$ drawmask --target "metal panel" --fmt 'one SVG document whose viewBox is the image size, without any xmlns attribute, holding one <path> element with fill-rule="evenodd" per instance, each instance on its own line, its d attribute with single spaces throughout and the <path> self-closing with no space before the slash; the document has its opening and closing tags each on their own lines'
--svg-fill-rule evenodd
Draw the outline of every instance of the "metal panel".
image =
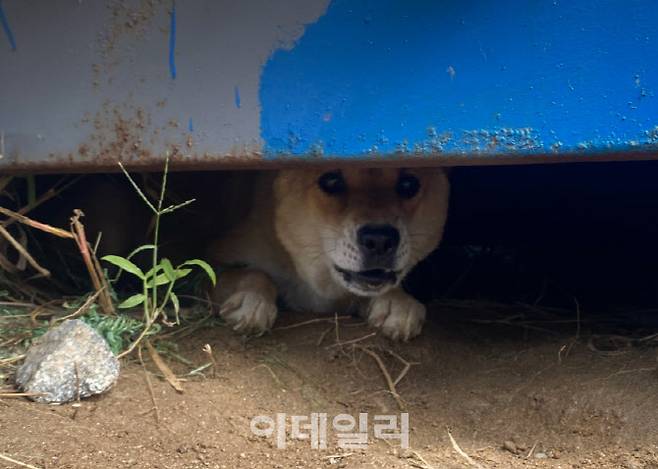
<svg viewBox="0 0 658 469">
<path fill-rule="evenodd" d="M 202 0 L 170 1 L 0 0 L 0 170 L 76 170 L 113 168 L 118 160 L 147 167 L 172 154 L 178 167 L 279 164 L 293 159 L 314 162 L 339 158 L 362 162 L 402 160 L 410 164 L 445 162 L 454 164 L 519 162 L 549 160 L 653 157 L 658 149 L 658 13 L 651 0 L 593 0 L 551 1 L 415 0 Z"/>
</svg>

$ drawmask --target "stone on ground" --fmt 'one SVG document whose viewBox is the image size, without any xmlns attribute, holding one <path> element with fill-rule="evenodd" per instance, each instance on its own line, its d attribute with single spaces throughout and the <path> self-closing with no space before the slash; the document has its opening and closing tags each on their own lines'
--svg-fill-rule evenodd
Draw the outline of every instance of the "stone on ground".
<svg viewBox="0 0 658 469">
<path fill-rule="evenodd" d="M 64 403 L 102 393 L 110 388 L 117 380 L 119 373 L 119 362 L 107 345 L 106 341 L 94 330 L 82 321 L 76 319 L 67 321 L 43 335 L 28 351 L 24 362 L 18 369 L 16 375 L 16 383 L 23 392 L 36 394 L 30 399 L 45 403 Z"/>
</svg>

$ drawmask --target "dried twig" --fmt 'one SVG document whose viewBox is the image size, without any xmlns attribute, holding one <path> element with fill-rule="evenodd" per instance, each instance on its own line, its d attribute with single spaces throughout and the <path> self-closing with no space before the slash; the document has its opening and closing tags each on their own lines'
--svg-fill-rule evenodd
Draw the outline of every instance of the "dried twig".
<svg viewBox="0 0 658 469">
<path fill-rule="evenodd" d="M 0 208 L 0 213 L 9 217 L 19 222 L 32 227 L 56 236 L 63 238 L 73 239 L 74 237 L 72 233 L 66 231 L 34 220 L 25 216 L 20 213 L 1 207 Z M 5 227 L 9 225 L 9 222 L 5 221 L 0 226 Z"/>
<path fill-rule="evenodd" d="M 24 463 L 17 460 L 9 457 L 1 453 L 0 454 L 0 459 L 18 466 L 27 468 L 32 469 L 41 469 L 39 467 Z"/>
<path fill-rule="evenodd" d="M 318 338 L 318 339 L 315 345 L 319 347 L 321 345 L 328 334 L 329 333 L 333 330 L 333 325 L 327 329 L 322 332 Z"/>
<path fill-rule="evenodd" d="M 342 342 L 338 342 L 330 345 L 325 348 L 327 349 L 348 345 L 352 345 L 377 335 L 377 333 L 376 332 L 372 332 L 361 337 Z"/>
<path fill-rule="evenodd" d="M 403 364 L 403 368 L 396 378 L 393 383 L 397 386 L 401 380 L 405 377 L 412 365 L 418 365 L 421 363 L 415 362 L 410 362 L 405 359 L 393 351 L 388 348 L 387 352 Z"/>
<path fill-rule="evenodd" d="M 19 307 L 32 308 L 37 306 L 37 305 L 33 303 L 23 302 L 1 301 L 0 302 L 0 306 L 9 306 L 17 308 Z"/>
<path fill-rule="evenodd" d="M 27 236 L 25 232 L 21 226 L 17 226 L 18 234 L 18 240 L 21 245 L 25 247 L 27 246 Z M 23 256 L 19 256 L 18 260 L 16 264 L 16 268 L 20 271 L 24 271 L 26 269 L 27 259 Z"/>
<path fill-rule="evenodd" d="M 304 321 L 288 325 L 275 328 L 272 330 L 283 330 L 290 329 L 307 325 L 317 323 L 328 322 L 332 323 L 336 321 L 341 320 L 350 319 L 352 316 L 337 316 L 337 315 L 332 318 L 317 318 Z"/>
<path fill-rule="evenodd" d="M 366 347 L 356 344 L 352 346 L 357 348 L 372 357 L 375 361 L 379 367 L 386 381 L 389 391 L 393 396 L 400 410 L 404 410 L 406 407 L 396 389 L 396 385 L 382 360 L 378 354 Z"/>
<path fill-rule="evenodd" d="M 39 327 L 38 319 L 43 316 L 50 316 L 54 314 L 54 311 L 50 310 L 51 306 L 58 303 L 60 303 L 64 300 L 58 299 L 53 299 L 35 307 L 29 315 L 31 324 L 35 327 Z"/>
<path fill-rule="evenodd" d="M 153 361 L 158 368 L 163 374 L 168 383 L 178 392 L 181 393 L 183 392 L 183 388 L 181 382 L 171 370 L 148 340 L 145 343 L 148 351 Z"/>
<path fill-rule="evenodd" d="M 330 464 L 334 464 L 339 461 L 345 458 L 352 456 L 354 453 L 349 452 L 351 453 L 341 453 L 324 456 L 323 455 L 322 459 L 330 460 L 329 461 Z"/>
<path fill-rule="evenodd" d="M 265 364 L 266 363 L 262 363 L 258 365 L 257 365 L 251 369 L 261 368 L 262 367 L 266 369 L 270 374 L 277 384 L 283 388 L 285 388 L 284 384 L 283 383 L 274 372 L 269 365 Z"/>
<path fill-rule="evenodd" d="M 434 469 L 434 466 L 433 466 L 418 452 L 414 450 L 410 450 L 410 453 L 416 458 L 420 461 L 420 464 L 413 462 L 411 462 L 411 464 L 422 469 Z"/>
<path fill-rule="evenodd" d="M 16 362 L 21 360 L 25 358 L 25 354 L 21 354 L 16 356 L 4 359 L 0 359 L 0 367 L 8 365 Z"/>
<path fill-rule="evenodd" d="M 46 277 L 50 276 L 50 272 L 46 269 L 40 266 L 36 261 L 18 241 L 11 235 L 7 229 L 0 225 L 0 234 L 26 259 L 29 264 L 43 276 Z"/>
<path fill-rule="evenodd" d="M 5 209 L 5 212 L 1 212 L 10 217 L 10 220 L 6 220 L 0 223 L 2 226 L 7 227 L 18 221 L 58 236 L 67 238 L 71 238 L 70 233 L 32 220 L 23 216 L 27 213 L 64 191 L 84 177 L 85 176 L 78 176 L 67 182 L 66 177 L 57 182 L 54 186 L 33 201 L 24 206 L 15 212 Z M 55 231 L 50 231 L 51 228 Z M 0 186 L 2 186 L 1 181 Z"/>
<path fill-rule="evenodd" d="M 208 355 L 211 361 L 212 365 L 211 374 L 212 378 L 215 378 L 216 376 L 217 363 L 214 356 L 212 348 L 209 344 L 205 344 L 202 350 Z"/>
<path fill-rule="evenodd" d="M 72 319 L 85 314 L 88 309 L 95 301 L 102 292 L 102 290 L 97 291 L 88 298 L 75 312 L 60 318 L 56 318 L 54 322 L 62 322 L 66 320 Z"/>
<path fill-rule="evenodd" d="M 484 469 L 484 467 L 471 458 L 468 454 L 463 451 L 454 438 L 451 433 L 449 429 L 446 429 L 449 438 L 452 446 L 455 451 L 466 461 L 471 465 L 479 469 Z"/>
<path fill-rule="evenodd" d="M 82 211 L 75 209 L 74 215 L 71 219 L 71 233 L 77 244 L 90 277 L 95 290 L 101 292 L 99 301 L 101 308 L 105 314 L 114 315 L 115 311 L 109 293 L 109 287 L 106 279 L 96 257 L 92 254 L 87 241 L 84 225 L 80 221 L 80 217 L 84 216 Z"/>
<path fill-rule="evenodd" d="M 187 373 L 186 376 L 190 376 L 199 375 L 204 376 L 201 372 L 210 367 L 212 367 L 213 364 L 210 362 L 194 369 Z"/>
<path fill-rule="evenodd" d="M 77 362 L 74 362 L 74 370 L 76 386 L 76 403 L 80 404 L 81 394 L 81 386 L 80 379 L 79 366 Z"/>
<path fill-rule="evenodd" d="M 156 423 L 159 424 L 160 420 L 159 409 L 156 402 L 155 395 L 148 371 L 143 360 L 141 343 L 138 349 L 138 357 L 144 371 L 145 378 L 152 402 L 153 406 L 151 410 L 153 410 L 155 414 Z"/>
<path fill-rule="evenodd" d="M 6 393 L 0 393 L 0 399 L 9 398 L 18 398 L 29 397 L 42 396 L 47 395 L 47 393 L 37 392 L 10 392 Z"/>
<path fill-rule="evenodd" d="M 531 448 L 526 456 L 526 459 L 530 459 L 534 453 L 535 450 L 539 442 L 540 441 L 536 441 Z"/>
<path fill-rule="evenodd" d="M 124 351 L 117 355 L 117 359 L 120 359 L 128 355 L 133 352 L 136 347 L 141 344 L 141 342 L 150 330 L 158 316 L 154 315 L 148 319 L 142 331 L 136 340 L 132 342 L 132 344 Z"/>
</svg>

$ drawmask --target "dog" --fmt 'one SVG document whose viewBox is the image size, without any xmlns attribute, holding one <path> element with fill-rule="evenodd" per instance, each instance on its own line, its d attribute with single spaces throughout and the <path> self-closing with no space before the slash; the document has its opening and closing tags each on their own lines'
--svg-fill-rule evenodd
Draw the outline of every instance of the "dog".
<svg viewBox="0 0 658 469">
<path fill-rule="evenodd" d="M 213 301 L 219 305 L 219 313 L 235 331 L 248 335 L 260 335 L 272 328 L 278 313 L 277 299 L 292 310 L 306 310 L 322 313 L 358 313 L 366 317 L 369 324 L 391 339 L 406 341 L 420 334 L 426 314 L 425 306 L 402 290 L 401 282 L 413 266 L 435 249 L 441 240 L 448 209 L 449 183 L 446 172 L 439 168 L 408 169 L 351 167 L 329 170 L 315 168 L 268 171 L 254 175 L 250 184 L 241 184 L 251 197 L 246 216 L 224 236 L 212 243 L 208 255 L 218 267 L 220 274 L 217 286 L 212 292 Z"/>
</svg>

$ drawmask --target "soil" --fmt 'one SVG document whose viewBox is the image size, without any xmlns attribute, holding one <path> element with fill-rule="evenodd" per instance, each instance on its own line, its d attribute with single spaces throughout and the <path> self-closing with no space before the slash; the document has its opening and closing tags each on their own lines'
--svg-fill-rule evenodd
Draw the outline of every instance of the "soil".
<svg viewBox="0 0 658 469">
<path fill-rule="evenodd" d="M 373 331 L 354 319 L 338 320 L 339 347 L 332 318 L 285 329 L 315 316 L 283 313 L 275 330 L 265 336 L 245 341 L 223 327 L 208 327 L 175 339 L 179 352 L 190 364 L 164 356 L 174 371 L 186 380 L 181 394 L 158 376 L 159 371 L 143 352 L 154 394 L 149 393 L 145 371 L 136 358 L 124 361 L 121 379 L 108 394 L 74 404 L 50 407 L 21 399 L 0 399 L 0 454 L 42 468 L 132 467 L 151 468 L 450 468 L 473 467 L 496 468 L 635 468 L 658 467 L 658 399 L 655 349 L 635 347 L 605 353 L 591 346 L 587 326 L 577 336 L 574 322 L 511 326 L 509 320 L 487 317 L 475 304 L 469 309 L 441 303 L 432 307 L 423 335 L 407 344 L 393 344 L 376 336 L 363 338 Z M 370 439 L 366 449 L 341 449 L 329 423 L 327 449 L 312 449 L 310 440 L 287 438 L 285 449 L 277 449 L 274 437 L 255 436 L 250 429 L 251 418 L 260 415 L 274 417 L 277 412 L 305 416 L 313 412 L 356 415 L 361 412 L 399 415 L 400 411 L 373 356 L 360 349 L 366 346 L 380 358 L 394 380 L 403 369 L 402 359 L 414 363 L 396 386 L 409 417 L 410 448 L 402 449 L 398 440 L 374 439 L 370 422 Z M 217 361 L 214 377 L 209 367 L 199 375 L 188 376 L 189 371 L 209 362 L 209 355 L 201 349 L 210 343 Z M 17 467 L 0 459 L 0 467 Z M 463 454 L 450 442 L 449 431 Z M 344 343 L 357 339 L 356 346 Z"/>
</svg>

